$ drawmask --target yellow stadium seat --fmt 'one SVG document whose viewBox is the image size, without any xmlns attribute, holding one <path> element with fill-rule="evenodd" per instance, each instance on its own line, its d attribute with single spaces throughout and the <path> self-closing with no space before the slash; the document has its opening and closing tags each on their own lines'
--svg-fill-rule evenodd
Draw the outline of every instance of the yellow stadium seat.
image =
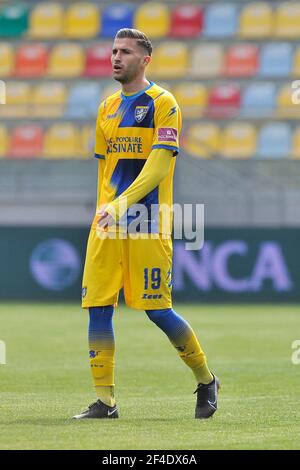
<svg viewBox="0 0 300 470">
<path fill-rule="evenodd" d="M 95 127 L 93 126 L 88 125 L 84 126 L 81 132 L 80 141 L 80 157 L 83 158 L 89 158 L 93 156 L 94 155 L 95 137 Z"/>
<path fill-rule="evenodd" d="M 274 15 L 271 4 L 264 2 L 252 2 L 244 6 L 240 15 L 240 20 L 239 35 L 244 38 L 263 38 L 272 36 L 274 28 Z"/>
<path fill-rule="evenodd" d="M 180 78 L 185 76 L 188 70 L 188 50 L 186 45 L 180 42 L 165 42 L 159 45 L 156 50 L 151 64 L 149 64 L 148 70 L 149 76 L 152 76 L 164 79 L 171 78 Z"/>
<path fill-rule="evenodd" d="M 36 38 L 57 38 L 62 36 L 63 30 L 64 11 L 62 5 L 59 3 L 51 2 L 47 2 L 43 3 L 39 2 L 33 9 L 29 21 L 30 24 L 29 29 L 29 36 Z"/>
<path fill-rule="evenodd" d="M 67 92 L 66 85 L 62 83 L 48 82 L 36 86 L 33 91 L 32 102 L 32 107 L 31 114 L 33 117 L 48 118 L 60 117 L 63 116 L 65 106 L 67 97 Z"/>
<path fill-rule="evenodd" d="M 68 8 L 66 12 L 65 18 L 64 33 L 66 37 L 73 38 L 91 38 L 97 36 L 99 32 L 100 26 L 100 14 L 99 9 L 97 5 L 92 3 L 80 2 L 82 3 L 76 3 Z"/>
<path fill-rule="evenodd" d="M 6 157 L 8 153 L 9 143 L 9 138 L 7 130 L 5 126 L 1 125 L 0 126 L 0 158 Z"/>
<path fill-rule="evenodd" d="M 208 98 L 208 93 L 206 87 L 198 83 L 193 83 L 185 82 L 180 84 L 173 88 L 173 92 L 181 110 L 184 118 L 195 119 L 202 117 L 207 104 Z"/>
<path fill-rule="evenodd" d="M 170 13 L 168 7 L 162 3 L 154 2 L 148 2 L 138 7 L 135 15 L 134 24 L 135 28 L 144 32 L 152 39 L 167 37 L 170 29 Z"/>
<path fill-rule="evenodd" d="M 205 159 L 210 159 L 215 157 L 219 153 L 220 149 L 220 132 L 218 126 L 214 124 L 210 123 L 205 123 L 203 124 L 196 124 L 192 125 L 189 129 L 183 146 L 186 151 L 193 156 L 198 158 Z"/>
<path fill-rule="evenodd" d="M 223 68 L 224 57 L 224 53 L 223 49 L 221 45 L 212 43 L 213 44 L 201 44 L 193 48 L 191 52 L 191 67 L 190 72 L 193 77 L 211 77 L 221 75 Z"/>
<path fill-rule="evenodd" d="M 300 4 L 295 2 L 283 2 L 278 6 L 276 14 L 275 29 L 275 33 L 276 37 L 281 38 L 286 38 L 295 39 L 300 38 Z"/>
<path fill-rule="evenodd" d="M 9 43 L 5 43 L 4 42 L 0 43 L 0 77 L 2 78 L 10 76 L 14 73 L 13 72 L 15 61 L 15 56 L 13 48 Z"/>
<path fill-rule="evenodd" d="M 61 43 L 61 44 L 54 46 L 50 54 L 49 61 L 49 67 L 48 72 L 49 76 L 58 77 L 66 77 L 70 78 L 79 76 L 83 73 L 85 62 L 85 57 L 84 52 L 81 46 L 77 44 L 65 43 Z"/>
<path fill-rule="evenodd" d="M 299 127 L 295 129 L 293 137 L 293 141 L 291 153 L 291 157 L 296 159 L 300 159 L 300 127 Z"/>
<path fill-rule="evenodd" d="M 45 158 L 77 158 L 79 155 L 80 143 L 80 139 L 79 132 L 73 124 L 64 122 L 66 123 L 53 124 L 45 133 L 44 138 L 44 154 Z"/>
<path fill-rule="evenodd" d="M 256 147 L 257 135 L 255 127 L 253 125 L 246 123 L 242 123 L 238 124 L 232 124 L 227 126 L 223 131 L 221 138 L 221 156 L 225 158 L 232 159 L 246 159 L 252 157 L 256 152 Z"/>
<path fill-rule="evenodd" d="M 6 105 L 0 105 L 0 118 L 20 118 L 27 117 L 29 113 L 29 107 L 31 100 L 31 88 L 28 82 L 7 82 L 6 87 Z"/>
<path fill-rule="evenodd" d="M 300 119 L 300 106 L 293 103 L 292 98 L 293 94 L 293 90 L 290 83 L 287 83 L 280 89 L 277 98 L 277 110 L 276 115 L 280 118 L 287 118 Z"/>
</svg>

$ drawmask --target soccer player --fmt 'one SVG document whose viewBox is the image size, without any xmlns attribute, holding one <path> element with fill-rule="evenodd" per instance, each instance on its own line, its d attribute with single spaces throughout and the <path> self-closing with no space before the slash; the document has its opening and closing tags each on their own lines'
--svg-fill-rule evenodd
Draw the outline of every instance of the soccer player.
<svg viewBox="0 0 300 470">
<path fill-rule="evenodd" d="M 193 372 L 197 384 L 195 418 L 209 418 L 217 409 L 218 380 L 209 370 L 205 355 L 192 328 L 172 307 L 171 291 L 172 283 L 172 258 L 171 211 L 160 212 L 160 207 L 172 208 L 172 182 L 176 156 L 179 150 L 179 135 L 181 127 L 181 112 L 172 94 L 146 78 L 145 69 L 151 60 L 152 50 L 151 42 L 144 33 L 134 29 L 120 29 L 115 36 L 111 59 L 114 79 L 122 84 L 122 89 L 100 103 L 96 126 L 95 156 L 98 160 L 98 187 L 97 210 L 91 229 L 88 241 L 82 288 L 82 306 L 89 310 L 89 352 L 91 369 L 98 400 L 74 418 L 118 418 L 114 392 L 115 345 L 112 318 L 118 299 L 119 290 L 123 287 L 126 304 L 135 309 L 145 310 L 147 317 L 165 333 L 183 361 Z"/>
</svg>

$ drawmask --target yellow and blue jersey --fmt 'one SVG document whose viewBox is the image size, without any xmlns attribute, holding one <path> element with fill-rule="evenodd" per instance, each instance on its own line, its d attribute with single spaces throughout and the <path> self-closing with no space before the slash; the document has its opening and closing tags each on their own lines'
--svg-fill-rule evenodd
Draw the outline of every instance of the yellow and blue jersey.
<svg viewBox="0 0 300 470">
<path fill-rule="evenodd" d="M 125 95 L 120 91 L 112 95 L 102 102 L 99 108 L 96 127 L 95 157 L 99 159 L 98 186 L 97 208 L 111 202 L 124 192 L 133 182 L 141 171 L 152 149 L 163 148 L 172 150 L 175 158 L 179 150 L 179 136 L 181 128 L 181 114 L 177 102 L 171 93 L 151 81 L 145 89 L 135 94 Z M 170 208 L 172 204 L 172 194 L 173 176 L 176 158 L 171 163 L 169 172 L 159 185 L 143 198 L 139 203 L 145 205 L 150 212 L 151 231 L 162 233 L 162 226 L 159 215 L 158 206 L 165 203 Z M 92 225 L 95 229 L 98 219 L 97 214 Z"/>
</svg>

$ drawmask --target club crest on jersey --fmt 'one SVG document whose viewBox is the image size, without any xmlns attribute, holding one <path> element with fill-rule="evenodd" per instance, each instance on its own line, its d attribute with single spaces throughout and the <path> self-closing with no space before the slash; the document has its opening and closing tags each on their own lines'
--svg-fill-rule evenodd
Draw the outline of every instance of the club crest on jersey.
<svg viewBox="0 0 300 470">
<path fill-rule="evenodd" d="M 135 111 L 135 119 L 139 124 L 145 118 L 147 113 L 149 109 L 149 106 L 136 106 Z"/>
</svg>

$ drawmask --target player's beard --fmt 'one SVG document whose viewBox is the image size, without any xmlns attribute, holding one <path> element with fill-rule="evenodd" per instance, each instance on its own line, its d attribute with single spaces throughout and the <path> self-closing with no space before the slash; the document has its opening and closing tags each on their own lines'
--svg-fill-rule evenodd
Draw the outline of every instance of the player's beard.
<svg viewBox="0 0 300 470">
<path fill-rule="evenodd" d="M 138 72 L 137 68 L 135 68 L 131 70 L 123 71 L 125 72 L 119 75 L 121 76 L 115 76 L 113 77 L 114 79 L 122 84 L 127 84 L 135 80 L 138 74 Z"/>
</svg>

